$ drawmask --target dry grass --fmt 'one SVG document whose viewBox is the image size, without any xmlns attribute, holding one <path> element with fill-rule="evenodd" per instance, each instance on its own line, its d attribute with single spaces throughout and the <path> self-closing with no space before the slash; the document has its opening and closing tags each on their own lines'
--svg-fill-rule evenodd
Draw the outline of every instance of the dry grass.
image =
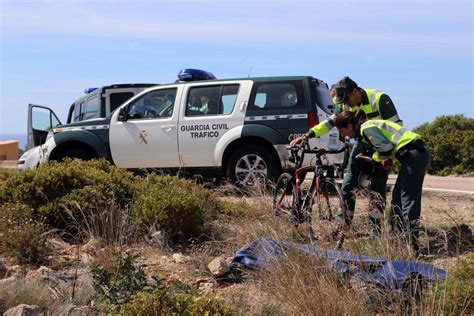
<svg viewBox="0 0 474 316">
<path fill-rule="evenodd" d="M 286 256 L 273 260 L 265 271 L 246 271 L 243 283 L 220 286 L 213 294 L 242 313 L 253 315 L 325 315 L 408 314 L 433 315 L 446 313 L 447 296 L 442 283 L 424 289 L 423 297 L 389 295 L 367 285 L 359 283 L 349 276 L 344 276 L 328 268 L 325 260 L 298 252 L 288 252 Z M 76 223 L 84 238 L 98 238 L 106 248 L 94 252 L 94 262 L 104 266 L 110 266 L 114 251 L 129 251 L 135 246 L 148 270 L 162 273 L 168 277 L 175 277 L 190 283 L 202 278 L 211 278 L 207 269 L 207 263 L 217 256 L 232 257 L 238 249 L 263 236 L 279 240 L 306 242 L 305 232 L 297 228 L 289 221 L 274 216 L 271 195 L 267 189 L 246 191 L 230 186 L 221 186 L 212 190 L 224 200 L 234 202 L 238 206 L 209 224 L 206 236 L 182 248 L 169 249 L 165 246 L 148 246 L 143 250 L 139 245 L 125 246 L 131 237 L 128 210 L 121 210 L 112 202 L 109 207 L 93 214 L 77 218 Z M 414 259 L 410 246 L 400 237 L 384 232 L 378 237 L 369 235 L 368 214 L 368 199 L 361 196 L 358 200 L 352 228 L 344 230 L 346 237 L 343 249 L 351 252 L 393 259 Z M 49 312 L 60 314 L 67 304 L 87 305 L 90 295 L 86 288 L 78 288 L 75 300 L 70 300 L 70 289 L 59 289 L 56 300 L 47 287 L 37 284 L 30 284 L 23 280 L 8 288 L 0 288 L 0 300 L 4 309 L 20 303 L 36 304 Z M 444 231 L 453 226 L 465 223 L 473 227 L 474 219 L 472 208 L 474 201 L 471 197 L 457 195 L 425 194 L 423 198 L 422 227 Z M 335 248 L 342 225 L 332 222 L 315 220 L 314 227 L 318 239 L 317 245 L 324 248 Z M 179 251 L 191 256 L 192 260 L 185 265 L 167 262 L 161 257 Z M 455 267 L 450 257 L 459 253 L 440 252 L 426 258 L 437 263 L 440 257 L 446 259 L 442 266 L 450 269 Z M 470 301 L 466 300 L 465 305 L 469 305 Z"/>
<path fill-rule="evenodd" d="M 77 210 L 73 211 L 65 207 L 66 212 L 72 220 L 71 226 L 72 226 L 79 232 L 74 237 L 79 240 L 97 240 L 103 245 L 107 245 L 120 246 L 129 243 L 133 235 L 133 230 L 131 222 L 131 218 L 129 208 L 121 208 L 115 200 L 111 198 L 104 207 L 99 207 L 95 212 L 86 212 L 82 211 L 81 207 L 77 202 L 75 206 Z"/>
<path fill-rule="evenodd" d="M 89 305 L 93 297 L 93 291 L 91 287 L 86 285 L 82 285 L 75 289 L 75 294 L 72 298 L 72 290 L 71 286 L 62 285 L 56 286 L 46 285 L 45 283 L 35 279 L 26 279 L 21 277 L 0 286 L 0 314 L 11 308 L 20 304 L 37 305 L 43 312 L 47 312 L 52 315 L 61 315 L 70 305 L 81 306 Z"/>
<path fill-rule="evenodd" d="M 244 284 L 235 285 L 218 291 L 218 296 L 244 313 L 256 315 L 266 314 L 271 315 L 293 314 L 314 315 L 363 315 L 375 313 L 390 314 L 409 314 L 432 315 L 445 313 L 446 301 L 445 290 L 439 290 L 443 282 L 430 287 L 423 287 L 423 294 L 421 298 L 414 295 L 389 295 L 364 284 L 360 284 L 331 270 L 320 259 L 298 253 L 291 253 L 282 260 L 274 261 L 266 271 L 248 272 Z M 218 225 L 222 230 L 223 240 L 216 242 L 215 253 L 232 254 L 236 250 L 262 236 L 282 240 L 305 242 L 300 233 L 289 223 L 275 217 L 271 205 L 271 197 L 267 192 L 261 191 L 256 194 L 240 197 L 230 196 L 225 199 L 244 201 L 249 207 L 244 210 L 245 215 L 242 219 L 220 221 Z M 351 252 L 398 260 L 416 260 L 407 241 L 401 236 L 395 236 L 384 229 L 381 236 L 370 236 L 369 231 L 368 212 L 369 200 L 361 195 L 357 202 L 355 217 L 351 229 L 345 230 L 346 238 L 343 249 Z M 437 229 L 444 229 L 467 222 L 472 226 L 474 215 L 472 211 L 473 198 L 457 195 L 424 194 L 423 198 L 422 226 Z M 319 238 L 317 245 L 324 248 L 336 248 L 335 232 L 341 229 L 335 222 L 319 221 L 314 222 L 315 231 Z M 442 254 L 438 254 L 424 258 L 432 261 Z M 387 199 L 390 203 L 391 197 L 389 193 Z M 426 238 L 421 241 L 427 242 Z"/>
</svg>

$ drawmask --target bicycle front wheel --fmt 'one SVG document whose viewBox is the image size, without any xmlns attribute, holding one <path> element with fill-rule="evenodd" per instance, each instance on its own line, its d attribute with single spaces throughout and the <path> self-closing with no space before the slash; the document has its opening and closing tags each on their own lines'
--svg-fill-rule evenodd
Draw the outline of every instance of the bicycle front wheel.
<svg viewBox="0 0 474 316">
<path fill-rule="evenodd" d="M 296 187 L 292 176 L 288 173 L 284 173 L 280 175 L 280 176 L 275 187 L 273 198 L 273 209 L 277 217 L 283 214 L 292 216 L 293 213 L 296 207 L 297 200 L 296 195 Z"/>
<path fill-rule="evenodd" d="M 318 214 L 320 219 L 332 220 L 338 212 L 344 213 L 344 202 L 342 192 L 340 186 L 332 179 L 322 179 L 320 185 L 319 201 L 316 202 Z"/>
</svg>

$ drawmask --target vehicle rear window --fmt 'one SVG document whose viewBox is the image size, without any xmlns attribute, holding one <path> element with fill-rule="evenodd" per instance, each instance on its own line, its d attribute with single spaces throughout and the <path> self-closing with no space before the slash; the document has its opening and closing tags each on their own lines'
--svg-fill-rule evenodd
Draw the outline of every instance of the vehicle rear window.
<svg viewBox="0 0 474 316">
<path fill-rule="evenodd" d="M 239 89 L 239 85 L 233 84 L 235 85 L 222 85 L 204 86 L 194 87 L 189 90 L 187 101 L 186 116 L 216 115 L 227 115 L 232 113 L 236 102 Z"/>
<path fill-rule="evenodd" d="M 85 120 L 95 118 L 100 117 L 99 113 L 100 107 L 100 101 L 97 95 L 95 95 L 87 100 L 86 108 L 85 113 Z"/>
<path fill-rule="evenodd" d="M 284 109 L 301 108 L 305 107 L 304 96 L 304 90 L 300 81 L 291 81 L 279 83 L 272 82 L 264 83 L 256 83 L 249 103 L 249 108 L 256 110 L 261 109 L 261 110 L 272 109 Z"/>
<path fill-rule="evenodd" d="M 132 97 L 134 96 L 134 93 L 132 92 L 119 92 L 115 93 L 111 93 L 110 96 L 110 110 L 111 112 L 115 110 L 116 108 L 124 103 Z"/>
</svg>

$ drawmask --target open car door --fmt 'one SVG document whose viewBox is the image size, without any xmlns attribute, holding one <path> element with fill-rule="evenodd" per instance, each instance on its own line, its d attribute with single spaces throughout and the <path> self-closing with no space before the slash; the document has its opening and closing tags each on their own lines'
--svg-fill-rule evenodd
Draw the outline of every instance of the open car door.
<svg viewBox="0 0 474 316">
<path fill-rule="evenodd" d="M 29 104 L 28 107 L 28 121 L 27 144 L 27 149 L 30 149 L 36 146 L 42 145 L 46 140 L 47 135 L 50 130 L 61 124 L 55 113 L 49 108 L 41 105 Z"/>
</svg>

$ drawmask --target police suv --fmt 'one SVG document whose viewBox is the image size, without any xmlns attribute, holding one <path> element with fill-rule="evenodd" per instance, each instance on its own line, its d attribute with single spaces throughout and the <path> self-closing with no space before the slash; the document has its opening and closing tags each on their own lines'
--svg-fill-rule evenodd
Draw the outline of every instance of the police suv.
<svg viewBox="0 0 474 316">
<path fill-rule="evenodd" d="M 66 125 L 67 124 L 98 118 L 103 118 L 112 112 L 119 106 L 135 95 L 148 88 L 158 84 L 146 83 L 128 83 L 126 84 L 116 84 L 105 86 L 98 88 L 89 88 L 85 89 L 85 95 L 73 102 L 69 109 Z M 34 168 L 39 164 L 40 156 L 39 151 L 43 149 L 39 146 L 45 143 L 48 131 L 57 126 L 62 125 L 56 114 L 49 107 L 40 105 L 29 104 L 28 113 L 27 149 L 29 149 L 22 155 L 18 161 L 18 169 Z"/>
<path fill-rule="evenodd" d="M 224 177 L 244 185 L 250 185 L 261 182 L 265 178 L 276 178 L 281 172 L 292 168 L 285 146 L 294 138 L 306 133 L 310 127 L 327 118 L 334 111 L 327 84 L 321 80 L 308 76 L 246 78 L 218 80 L 210 73 L 191 69 L 181 70 L 175 83 L 151 87 L 130 99 L 105 118 L 78 122 L 52 128 L 45 143 L 41 147 L 41 162 L 66 158 L 87 159 L 103 157 L 120 167 L 132 169 L 149 169 L 202 175 L 208 177 Z M 314 145 L 327 148 L 330 139 L 338 141 L 337 130 L 330 135 L 312 140 Z"/>
</svg>

